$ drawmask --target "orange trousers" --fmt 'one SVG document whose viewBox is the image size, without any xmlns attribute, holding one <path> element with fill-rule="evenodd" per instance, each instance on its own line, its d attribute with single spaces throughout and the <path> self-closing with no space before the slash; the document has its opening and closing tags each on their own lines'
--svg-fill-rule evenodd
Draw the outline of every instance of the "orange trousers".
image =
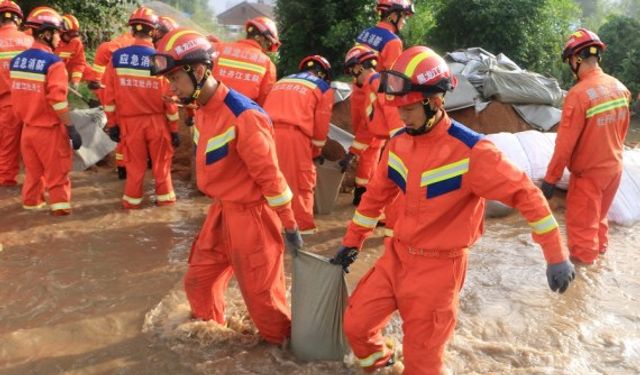
<svg viewBox="0 0 640 375">
<path fill-rule="evenodd" d="M 361 367 L 369 372 L 385 365 L 393 353 L 385 346 L 385 340 L 381 333 L 395 310 L 399 310 L 403 323 L 403 347 L 405 374 L 416 375 L 439 375 L 442 366 L 444 349 L 455 328 L 458 306 L 459 292 L 463 285 L 467 267 L 467 257 L 466 250 L 444 252 L 437 257 L 408 248 L 394 239 L 385 239 L 385 252 L 370 271 L 362 278 L 350 298 L 348 307 L 345 313 L 344 330 L 353 351 Z"/>
<path fill-rule="evenodd" d="M 376 170 L 381 157 L 381 153 L 384 143 L 382 140 L 374 139 L 371 143 L 360 155 L 356 169 L 355 183 L 358 186 L 366 187 L 367 184 L 373 176 Z"/>
<path fill-rule="evenodd" d="M 26 124 L 23 129 L 21 140 L 21 150 L 23 161 L 25 165 L 25 178 L 22 190 L 23 207 L 28 210 L 44 206 L 44 193 L 46 187 L 49 197 L 49 204 L 52 211 L 65 210 L 70 210 L 71 186 L 69 175 L 72 165 L 72 150 L 66 127 L 62 125 L 47 127 L 30 126 Z"/>
<path fill-rule="evenodd" d="M 581 176 L 571 175 L 566 202 L 567 207 L 566 220 L 569 250 L 572 257 L 583 263 L 593 263 L 601 253 L 605 253 L 608 246 L 608 224 L 607 215 L 620 183 L 621 173 L 617 173 L 613 175 L 597 176 Z"/>
<path fill-rule="evenodd" d="M 125 167 L 124 157 L 124 153 L 122 143 L 118 143 L 115 149 L 115 153 L 116 165 L 118 167 Z"/>
<path fill-rule="evenodd" d="M 172 184 L 171 173 L 171 167 L 173 152 L 170 133 L 168 129 L 166 117 L 162 114 L 150 115 L 120 118 L 120 122 L 122 137 L 121 141 L 124 154 L 124 161 L 127 172 L 127 176 L 122 203 L 125 208 L 139 208 L 143 200 L 143 192 L 144 178 L 148 163 L 149 156 L 152 162 L 152 171 L 155 181 L 156 200 L 158 205 L 165 205 L 174 203 L 176 199 Z"/>
<path fill-rule="evenodd" d="M 292 207 L 295 217 L 297 223 L 301 232 L 313 233 L 317 230 L 314 220 L 314 193 L 316 185 L 316 170 L 313 160 L 313 147 L 310 139 L 296 127 L 291 125 L 287 125 L 275 124 L 275 137 L 277 157 L 279 166 L 293 194 Z"/>
<path fill-rule="evenodd" d="M 231 276 L 235 274 L 240 289 L 250 315 L 263 338 L 270 343 L 280 344 L 290 336 L 291 324 L 291 312 L 287 303 L 283 259 L 283 244 L 280 222 L 275 212 L 268 207 L 266 203 L 241 204 L 214 202 L 210 207 L 206 220 L 192 247 L 184 282 L 185 289 L 193 317 L 206 320 L 214 320 L 220 324 L 225 322 L 225 305 L 224 294 Z"/>
<path fill-rule="evenodd" d="M 20 139 L 22 128 L 22 124 L 20 120 L 15 117 L 12 107 L 8 106 L 0 109 L 0 186 L 5 185 L 17 185 L 16 178 L 19 172 L 20 148 Z"/>
</svg>

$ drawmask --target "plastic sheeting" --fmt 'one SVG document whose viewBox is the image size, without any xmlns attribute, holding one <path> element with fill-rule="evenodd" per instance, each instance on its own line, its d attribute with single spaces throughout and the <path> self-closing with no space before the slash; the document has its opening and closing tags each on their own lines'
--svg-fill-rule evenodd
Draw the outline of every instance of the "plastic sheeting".
<svg viewBox="0 0 640 375">
<path fill-rule="evenodd" d="M 332 139 L 338 142 L 345 149 L 343 150 L 348 150 L 354 140 L 354 136 L 350 133 L 333 124 L 330 124 L 328 138 Z"/>
<path fill-rule="evenodd" d="M 513 105 L 513 107 L 520 116 L 529 124 L 533 127 L 539 130 L 548 131 L 554 126 L 560 122 L 562 111 L 559 109 L 551 106 L 531 104 L 524 105 Z"/>
<path fill-rule="evenodd" d="M 489 69 L 487 76 L 483 84 L 483 95 L 488 98 L 494 98 L 505 103 L 518 104 L 522 103 L 531 104 L 541 104 L 555 106 L 560 106 L 563 99 L 563 93 L 558 83 L 555 79 L 545 77 L 539 74 L 525 71 L 510 71 L 497 66 Z"/>
<path fill-rule="evenodd" d="M 347 306 L 348 296 L 348 291 L 342 267 L 330 264 L 326 258 L 318 255 L 302 251 L 298 251 L 293 260 L 292 301 L 292 328 L 291 345 L 294 355 L 301 360 L 328 360 L 341 361 L 350 350 L 343 332 L 343 314 Z"/>
<path fill-rule="evenodd" d="M 624 150 L 623 159 L 624 167 L 620 185 L 613 202 L 608 215 L 609 220 L 618 224 L 626 226 L 630 226 L 640 221 L 640 149 Z"/>
<path fill-rule="evenodd" d="M 315 212 L 319 214 L 328 214 L 332 212 L 335 202 L 337 199 L 344 176 L 337 162 L 327 161 L 321 164 L 316 161 L 317 180 L 314 195 L 314 204 Z"/>
<path fill-rule="evenodd" d="M 469 81 L 468 79 L 461 75 L 456 75 L 458 82 L 457 87 L 452 91 L 445 94 L 445 109 L 448 111 L 453 111 L 474 106 L 476 99 L 480 94 Z"/>
<path fill-rule="evenodd" d="M 105 113 L 99 108 L 76 110 L 70 111 L 71 120 L 74 125 L 82 137 L 83 146 L 74 153 L 73 166 L 73 171 L 81 171 L 86 169 L 100 161 L 116 148 L 116 143 L 112 142 L 103 130 L 107 122 Z"/>
<path fill-rule="evenodd" d="M 334 90 L 334 104 L 345 100 L 349 98 L 352 92 L 351 85 L 345 82 L 336 81 L 332 81 L 331 86 Z"/>
</svg>

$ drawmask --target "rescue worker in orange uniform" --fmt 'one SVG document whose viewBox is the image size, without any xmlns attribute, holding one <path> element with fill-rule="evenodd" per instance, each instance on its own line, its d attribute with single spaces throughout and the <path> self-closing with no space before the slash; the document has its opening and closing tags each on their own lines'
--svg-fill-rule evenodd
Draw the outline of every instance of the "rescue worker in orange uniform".
<svg viewBox="0 0 640 375">
<path fill-rule="evenodd" d="M 266 53 L 276 53 L 281 43 L 278 38 L 278 31 L 274 21 L 266 17 L 257 17 L 245 22 L 246 38 L 235 42 L 221 42 L 215 45 L 219 54 L 218 61 L 213 71 L 214 77 L 230 88 L 236 90 L 259 104 L 263 105 L 268 94 L 276 81 L 276 68 Z"/>
<path fill-rule="evenodd" d="M 179 24 L 172 18 L 168 16 L 158 16 L 158 25 L 153 37 L 154 44 L 157 44 L 166 34 L 175 29 L 179 27 Z"/>
<path fill-rule="evenodd" d="M 312 234 L 317 232 L 313 214 L 314 204 L 314 192 L 316 184 L 316 170 L 313 159 L 320 156 L 322 148 L 326 142 L 333 105 L 334 94 L 330 84 L 332 77 L 330 64 L 324 57 L 317 55 L 310 55 L 301 60 L 298 73 L 290 75 L 278 81 L 267 97 L 264 108 L 274 122 L 276 148 L 279 166 L 293 192 L 292 205 L 296 220 L 302 234 Z"/>
<path fill-rule="evenodd" d="M 561 293 L 567 289 L 575 274 L 557 224 L 540 190 L 487 139 L 449 118 L 443 107 L 444 92 L 454 89 L 456 82 L 445 61 L 428 47 L 416 46 L 408 49 L 399 56 L 390 71 L 382 72 L 381 88 L 390 98 L 389 103 L 397 106 L 406 128 L 391 139 L 379 167 L 349 225 L 341 247 L 331 262 L 347 269 L 356 258 L 365 238 L 372 232 L 384 206 L 398 195 L 404 196 L 392 240 L 385 242 L 385 252 L 370 271 L 364 276 L 350 298 L 344 321 L 345 332 L 360 366 L 368 372 L 394 363 L 394 352 L 391 345 L 386 344 L 381 332 L 395 310 L 399 310 L 403 323 L 403 353 L 406 374 L 439 374 L 442 366 L 444 348 L 454 329 L 458 307 L 458 297 L 465 277 L 468 250 L 479 238 L 483 231 L 485 199 L 498 200 L 519 210 L 532 228 L 532 237 L 542 248 L 547 264 L 547 277 L 550 288 Z"/>
<path fill-rule="evenodd" d="M 18 26 L 22 24 L 23 16 L 21 8 L 11 0 L 2 0 L 0 4 L 0 38 L 2 42 L 0 46 L 0 186 L 12 186 L 17 184 L 16 179 L 19 171 L 20 151 L 20 138 L 22 127 L 22 123 L 15 115 L 12 107 L 11 98 L 10 64 L 11 59 L 21 52 L 31 47 L 33 38 L 18 30 Z"/>
<path fill-rule="evenodd" d="M 61 34 L 61 43 L 54 51 L 64 62 L 73 87 L 77 88 L 83 77 L 84 71 L 87 64 L 85 55 L 84 46 L 78 32 L 80 28 L 79 22 L 76 17 L 70 14 L 63 15 L 64 26 L 64 30 Z"/>
<path fill-rule="evenodd" d="M 148 159 L 152 160 L 152 171 L 155 181 L 156 205 L 163 206 L 175 203 L 176 197 L 174 192 L 170 173 L 174 147 L 178 147 L 180 142 L 177 126 L 178 110 L 175 103 L 165 101 L 163 97 L 170 91 L 168 82 L 162 77 L 150 77 L 150 56 L 155 53 L 152 41 L 158 18 L 150 8 L 140 7 L 133 12 L 129 20 L 135 40 L 132 45 L 115 51 L 105 73 L 105 110 L 108 120 L 107 127 L 109 135 L 114 142 L 122 142 L 127 175 L 122 202 L 124 209 L 140 209 L 143 199 L 144 178 Z"/>
<path fill-rule="evenodd" d="M 339 162 L 344 172 L 353 158 L 357 158 L 357 163 L 353 204 L 358 205 L 362 195 L 366 190 L 366 186 L 373 175 L 378 164 L 382 148 L 390 137 L 405 126 L 399 116 L 397 108 L 386 104 L 385 95 L 378 93 L 380 82 L 380 74 L 376 72 L 378 58 L 375 51 L 365 45 L 357 45 L 348 51 L 345 60 L 345 73 L 353 77 L 356 83 L 361 89 L 365 97 L 363 114 L 366 122 L 355 131 L 355 138 L 345 158 Z"/>
<path fill-rule="evenodd" d="M 26 26 L 32 29 L 32 33 L 35 41 L 32 47 L 19 54 L 11 60 L 10 70 L 11 84 L 11 99 L 14 112 L 18 118 L 24 125 L 21 138 L 21 151 L 25 167 L 25 178 L 22 191 L 23 208 L 28 209 L 36 209 L 45 206 L 44 193 L 46 188 L 52 216 L 63 216 L 71 213 L 71 186 L 69 175 L 72 164 L 72 150 L 70 139 L 75 150 L 80 149 L 82 142 L 81 137 L 70 121 L 67 99 L 68 78 L 64 63 L 52 52 L 60 42 L 60 31 L 63 27 L 62 17 L 52 9 L 47 7 L 37 7 L 27 16 Z"/>
<path fill-rule="evenodd" d="M 153 58 L 152 74 L 163 74 L 169 78 L 173 91 L 184 103 L 197 102 L 194 141 L 196 145 L 196 170 L 199 189 L 213 200 L 206 220 L 192 247 L 184 283 L 193 318 L 212 320 L 224 325 L 224 292 L 234 272 L 251 317 L 263 338 L 269 343 L 282 344 L 290 334 L 290 309 L 287 305 L 285 279 L 283 269 L 283 243 L 281 229 L 285 227 L 285 242 L 290 250 L 295 251 L 303 246 L 291 206 L 292 193 L 278 167 L 272 126 L 268 115 L 252 101 L 211 76 L 213 48 L 206 37 L 194 31 L 181 28 L 168 33 L 158 44 L 158 53 Z"/>
<path fill-rule="evenodd" d="M 622 158 L 625 138 L 628 130 L 630 118 L 629 104 L 631 99 L 631 94 L 621 82 L 603 72 L 599 65 L 600 56 L 606 47 L 596 34 L 586 29 L 579 29 L 576 33 L 572 34 L 564 48 L 562 56 L 564 62 L 568 63 L 579 81 L 569 92 L 564 103 L 563 112 L 557 135 L 554 153 L 547 170 L 542 189 L 549 200 L 553 195 L 555 185 L 560 179 L 566 166 L 571 173 L 567 197 L 566 224 L 570 254 L 574 261 L 590 265 L 602 254 L 608 250 L 608 228 L 607 215 L 619 185 L 623 167 Z"/>
</svg>

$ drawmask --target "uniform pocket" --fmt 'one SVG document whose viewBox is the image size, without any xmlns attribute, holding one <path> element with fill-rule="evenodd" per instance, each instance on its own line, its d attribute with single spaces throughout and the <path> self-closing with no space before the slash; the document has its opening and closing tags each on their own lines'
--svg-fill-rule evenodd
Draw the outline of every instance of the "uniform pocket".
<svg viewBox="0 0 640 375">
<path fill-rule="evenodd" d="M 454 313 L 452 309 L 443 309 L 441 310 L 437 310 L 432 313 L 432 329 L 425 343 L 426 348 L 430 350 L 437 350 L 442 351 L 446 343 L 451 336 L 454 330 L 456 321 Z"/>
</svg>

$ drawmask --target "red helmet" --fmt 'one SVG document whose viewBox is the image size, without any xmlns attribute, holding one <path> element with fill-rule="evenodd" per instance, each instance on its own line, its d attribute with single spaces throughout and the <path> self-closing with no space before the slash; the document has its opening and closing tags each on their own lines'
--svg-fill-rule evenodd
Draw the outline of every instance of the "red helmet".
<svg viewBox="0 0 640 375">
<path fill-rule="evenodd" d="M 65 27 L 65 31 L 79 32 L 80 28 L 79 22 L 77 18 L 74 16 L 70 14 L 65 14 L 63 17 L 63 22 Z"/>
<path fill-rule="evenodd" d="M 570 36 L 564 47 L 562 54 L 562 59 L 564 63 L 572 56 L 584 50 L 588 47 L 595 47 L 585 51 L 587 55 L 582 57 L 593 55 L 598 56 L 600 52 L 605 50 L 606 46 L 600 39 L 598 35 L 585 28 L 580 28 Z"/>
<path fill-rule="evenodd" d="M 157 28 L 158 22 L 158 16 L 154 14 L 153 10 L 149 8 L 145 7 L 140 7 L 134 10 L 129 19 L 128 24 L 129 26 L 133 26 L 140 25 L 147 26 L 153 29 Z M 142 28 L 138 28 L 137 32 L 143 29 Z"/>
<path fill-rule="evenodd" d="M 163 75 L 172 71 L 178 67 L 197 63 L 212 64 L 213 58 L 214 48 L 205 36 L 193 30 L 185 28 L 177 28 L 166 34 L 157 44 L 157 53 L 152 56 L 151 63 L 151 71 L 152 75 Z"/>
<path fill-rule="evenodd" d="M 20 20 L 24 18 L 21 8 L 14 2 L 10 0 L 2 0 L 0 3 L 0 14 L 2 14 L 2 19 L 9 19 L 13 18 L 17 16 Z"/>
<path fill-rule="evenodd" d="M 410 0 L 378 0 L 376 5 L 376 9 L 381 13 L 399 12 L 411 15 L 415 14 L 415 8 L 413 4 Z"/>
<path fill-rule="evenodd" d="M 331 66 L 328 60 L 322 56 L 318 55 L 311 55 L 302 59 L 298 67 L 299 71 L 315 70 L 319 70 L 325 73 L 325 77 L 321 77 L 329 82 L 332 79 Z"/>
<path fill-rule="evenodd" d="M 179 25 L 173 18 L 166 16 L 159 16 L 158 19 L 158 29 L 162 32 L 167 33 L 179 27 Z"/>
<path fill-rule="evenodd" d="M 271 46 L 268 52 L 276 52 L 282 43 L 279 41 L 278 32 L 275 22 L 268 17 L 260 16 L 261 17 L 256 17 L 247 21 L 245 25 L 245 29 L 248 34 L 253 32 L 257 29 L 259 33 L 267 38 L 271 42 Z"/>
<path fill-rule="evenodd" d="M 392 70 L 381 72 L 381 91 L 387 93 L 389 104 L 395 106 L 403 106 L 419 102 L 432 95 L 449 91 L 455 88 L 457 81 L 444 59 L 428 47 L 420 46 L 414 46 L 404 51 L 397 59 L 393 65 Z"/>
<path fill-rule="evenodd" d="M 49 7 L 44 6 L 40 6 L 33 9 L 28 16 L 25 25 L 30 28 L 37 30 L 44 30 L 51 29 L 60 30 L 64 28 L 63 20 L 59 13 L 53 9 Z"/>
<path fill-rule="evenodd" d="M 346 74 L 349 74 L 350 69 L 357 64 L 363 64 L 368 61 L 371 61 L 371 66 L 374 67 L 377 65 L 378 55 L 376 51 L 371 48 L 367 46 L 362 44 L 358 44 L 350 49 L 347 53 L 345 57 L 344 68 Z"/>
</svg>

